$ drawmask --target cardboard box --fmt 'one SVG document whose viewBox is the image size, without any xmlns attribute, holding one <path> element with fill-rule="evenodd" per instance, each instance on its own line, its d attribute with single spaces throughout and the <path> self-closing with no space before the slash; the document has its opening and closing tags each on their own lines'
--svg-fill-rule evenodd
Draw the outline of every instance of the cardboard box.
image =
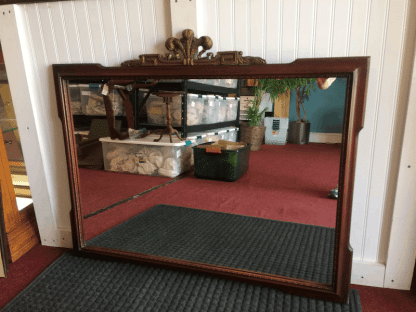
<svg viewBox="0 0 416 312">
<path fill-rule="evenodd" d="M 290 99 L 290 92 L 289 89 L 286 93 L 279 95 L 279 97 L 275 100 L 274 107 L 274 117 L 288 118 L 289 117 Z"/>
</svg>

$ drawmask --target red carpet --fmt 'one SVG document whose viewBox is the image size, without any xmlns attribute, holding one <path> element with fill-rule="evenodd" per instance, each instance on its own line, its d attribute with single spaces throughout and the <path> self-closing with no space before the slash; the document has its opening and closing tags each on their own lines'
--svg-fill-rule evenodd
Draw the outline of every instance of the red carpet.
<svg viewBox="0 0 416 312">
<path fill-rule="evenodd" d="M 86 215 L 109 205 L 116 203 L 124 199 L 135 195 L 150 188 L 167 182 L 173 179 L 170 178 L 160 177 L 149 177 L 137 175 L 114 172 L 110 172 L 80 168 L 79 172 L 80 176 L 80 189 L 82 205 L 83 210 L 81 214 Z"/>
<path fill-rule="evenodd" d="M 328 192 L 337 185 L 340 151 L 340 145 L 315 144 L 301 145 L 288 144 L 284 146 L 270 145 L 263 145 L 260 151 L 251 152 L 248 173 L 235 182 L 226 182 L 198 179 L 191 175 L 116 207 L 84 220 L 85 239 L 87 240 L 139 213 L 159 203 L 260 217 L 279 220 L 331 227 L 335 227 L 336 209 L 336 201 L 327 198 Z M 144 190 L 158 184 L 161 178 L 126 174 L 111 174 L 111 187 L 114 198 L 124 198 L 119 194 L 137 194 Z M 83 192 L 89 194 L 87 187 L 93 188 L 96 198 L 101 199 L 108 191 L 108 184 L 84 183 Z M 107 204 L 112 204 L 111 200 L 106 199 Z M 83 212 L 90 211 L 94 210 L 90 207 Z M 121 180 L 115 180 L 116 175 Z"/>
<path fill-rule="evenodd" d="M 26 287 L 51 264 L 58 258 L 68 250 L 64 249 L 37 245 L 15 262 L 10 264 L 9 265 L 9 270 L 7 273 L 7 278 L 0 278 L 0 310 L 11 300 Z"/>
</svg>

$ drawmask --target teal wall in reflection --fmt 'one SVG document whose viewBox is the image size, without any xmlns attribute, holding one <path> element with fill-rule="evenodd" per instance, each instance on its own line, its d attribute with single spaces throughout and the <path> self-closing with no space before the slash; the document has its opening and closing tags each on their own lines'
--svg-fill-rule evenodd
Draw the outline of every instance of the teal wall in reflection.
<svg viewBox="0 0 416 312">
<path fill-rule="evenodd" d="M 312 90 L 309 100 L 305 100 L 304 104 L 307 115 L 307 119 L 311 124 L 311 132 L 322 133 L 342 133 L 342 127 L 346 97 L 347 79 L 345 78 L 337 78 L 328 89 L 324 90 L 319 89 L 315 83 L 315 91 Z M 291 95 L 289 117 L 289 122 L 297 120 L 296 111 L 296 96 L 295 91 L 291 91 Z M 303 119 L 303 110 L 301 115 Z"/>
</svg>

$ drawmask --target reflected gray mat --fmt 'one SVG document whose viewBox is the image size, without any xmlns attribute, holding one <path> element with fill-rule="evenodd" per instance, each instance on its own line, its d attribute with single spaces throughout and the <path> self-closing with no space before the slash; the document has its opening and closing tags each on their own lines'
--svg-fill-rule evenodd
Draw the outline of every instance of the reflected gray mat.
<svg viewBox="0 0 416 312">
<path fill-rule="evenodd" d="M 358 290 L 351 290 L 349 304 L 342 304 L 290 295 L 274 288 L 250 284 L 207 275 L 160 268 L 153 266 L 113 260 L 101 260 L 86 258 L 67 253 L 62 256 L 49 267 L 30 285 L 4 308 L 3 312 L 26 312 L 49 311 L 54 312 L 85 311 L 131 311 L 180 312 L 184 311 L 195 312 L 214 312 L 249 311 L 264 312 L 268 311 L 281 312 L 362 312 Z"/>
<path fill-rule="evenodd" d="M 335 229 L 331 228 L 258 218 L 219 212 L 165 205 L 157 205 L 88 241 L 87 245 L 91 245 L 182 259 L 260 272 L 274 274 L 329 284 L 332 284 L 335 233 Z"/>
</svg>

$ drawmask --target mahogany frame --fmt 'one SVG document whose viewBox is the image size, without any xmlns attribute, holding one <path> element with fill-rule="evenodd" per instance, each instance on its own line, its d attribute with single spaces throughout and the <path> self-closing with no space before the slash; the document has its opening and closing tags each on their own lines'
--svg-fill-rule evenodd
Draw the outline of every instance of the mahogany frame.
<svg viewBox="0 0 416 312">
<path fill-rule="evenodd" d="M 352 261 L 352 250 L 349 244 L 352 201 L 358 135 L 363 126 L 368 74 L 370 57 L 342 57 L 333 58 L 299 59 L 290 64 L 246 65 L 203 65 L 197 66 L 175 65 L 146 66 L 134 67 L 125 66 L 117 67 L 104 67 L 98 64 L 67 64 L 53 65 L 53 69 L 59 116 L 62 122 L 64 135 L 72 204 L 71 217 L 73 229 L 74 249 L 81 252 L 122 258 L 171 267 L 186 269 L 277 287 L 293 294 L 338 302 L 346 302 L 349 297 Z M 231 78 L 266 78 L 315 77 L 336 77 L 347 77 L 347 93 L 345 110 L 339 180 L 339 195 L 336 218 L 336 230 L 333 281 L 331 285 L 304 280 L 196 262 L 92 246 L 87 246 L 83 237 L 83 226 L 80 197 L 78 164 L 74 131 L 68 88 L 69 81 L 105 81 L 117 79 L 134 79 L 138 77 L 142 79 Z"/>
</svg>

